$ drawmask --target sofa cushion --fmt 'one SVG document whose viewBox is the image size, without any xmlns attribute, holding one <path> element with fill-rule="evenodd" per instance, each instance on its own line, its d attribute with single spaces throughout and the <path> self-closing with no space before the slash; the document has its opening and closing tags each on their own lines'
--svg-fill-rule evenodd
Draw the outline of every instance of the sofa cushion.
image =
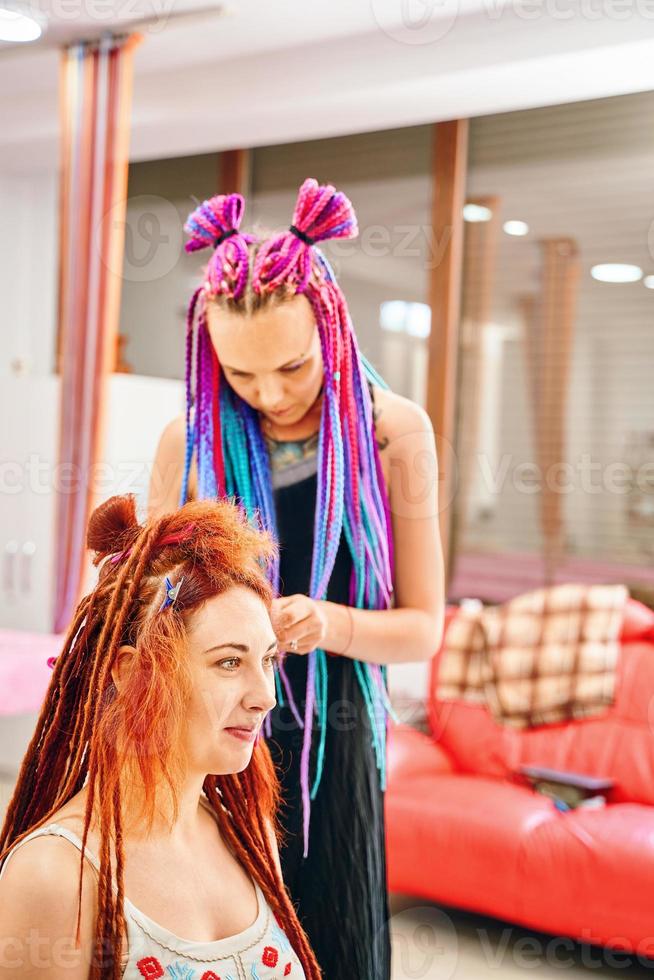
<svg viewBox="0 0 654 980">
<path fill-rule="evenodd" d="M 654 874 L 654 808 L 637 804 L 616 804 L 597 810 L 578 809 L 564 813 L 554 811 L 549 820 L 534 824 L 527 835 L 523 835 L 519 860 L 521 884 L 518 921 L 552 933 L 562 932 L 585 942 L 630 950 L 654 958 L 654 940 L 650 896 Z"/>
<path fill-rule="evenodd" d="M 550 818 L 553 807 L 551 800 L 518 786 L 480 777 L 457 774 L 430 775 L 424 774 L 400 785 L 390 786 L 386 798 L 389 881 L 390 890 L 424 896 L 447 904 L 511 918 L 520 906 L 521 841 L 534 825 Z"/>
<path fill-rule="evenodd" d="M 401 784 L 423 775 L 436 775 L 454 771 L 454 763 L 443 747 L 437 744 L 430 736 L 404 724 L 390 727 L 388 741 L 387 764 L 388 784 Z"/>
<path fill-rule="evenodd" d="M 429 720 L 433 737 L 451 756 L 457 768 L 465 772 L 503 779 L 509 777 L 523 765 L 535 765 L 613 778 L 617 784 L 610 798 L 615 802 L 626 801 L 654 804 L 654 647 L 651 643 L 635 641 L 622 645 L 615 702 L 604 715 L 568 723 L 541 726 L 524 731 L 517 731 L 496 723 L 484 707 L 455 701 L 437 702 L 433 696 L 434 670 L 429 707 Z"/>
<path fill-rule="evenodd" d="M 389 890 L 419 896 L 448 906 L 467 908 L 548 932 L 654 957 L 651 905 L 648 899 L 654 874 L 654 808 L 632 803 L 611 805 L 599 810 L 580 809 L 561 813 L 548 798 L 521 786 L 483 777 L 459 774 L 423 775 L 401 785 L 390 785 L 386 798 Z M 566 951 L 549 950 L 555 958 Z"/>
</svg>

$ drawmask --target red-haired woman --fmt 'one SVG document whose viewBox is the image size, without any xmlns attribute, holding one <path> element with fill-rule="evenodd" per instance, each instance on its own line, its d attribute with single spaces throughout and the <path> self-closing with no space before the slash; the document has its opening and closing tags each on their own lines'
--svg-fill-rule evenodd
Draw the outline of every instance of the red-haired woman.
<svg viewBox="0 0 654 980">
<path fill-rule="evenodd" d="M 0 977 L 27 980 L 112 980 L 286 978 L 318 980 L 319 969 L 281 879 L 276 838 L 277 783 L 267 747 L 258 737 L 263 721 L 275 703 L 274 682 L 277 642 L 269 615 L 272 595 L 265 569 L 276 553 L 271 537 L 252 528 L 237 508 L 226 502 L 196 501 L 163 518 L 137 523 L 133 496 L 112 498 L 92 513 L 87 541 L 101 567 L 97 587 L 81 601 L 58 659 L 37 727 L 22 766 L 0 838 L 0 932 L 3 942 Z"/>
</svg>

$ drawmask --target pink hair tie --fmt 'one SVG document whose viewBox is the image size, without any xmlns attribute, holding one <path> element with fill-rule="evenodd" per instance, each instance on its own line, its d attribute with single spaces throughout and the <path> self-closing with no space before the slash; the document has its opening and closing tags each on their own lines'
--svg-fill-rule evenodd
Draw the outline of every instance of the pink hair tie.
<svg viewBox="0 0 654 980">
<path fill-rule="evenodd" d="M 177 544 L 188 539 L 195 526 L 193 523 L 189 523 L 181 531 L 163 537 L 157 544 L 157 550 L 169 545 Z M 111 564 L 115 564 L 121 561 L 132 553 L 133 547 L 124 550 L 112 556 L 108 560 Z"/>
</svg>

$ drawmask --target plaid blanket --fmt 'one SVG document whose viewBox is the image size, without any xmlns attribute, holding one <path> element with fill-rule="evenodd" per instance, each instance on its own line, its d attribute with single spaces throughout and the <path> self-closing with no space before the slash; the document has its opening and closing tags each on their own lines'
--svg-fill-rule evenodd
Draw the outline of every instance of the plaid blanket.
<svg viewBox="0 0 654 980">
<path fill-rule="evenodd" d="M 589 716 L 605 710 L 614 700 L 620 633 L 628 591 L 623 585 L 564 584 L 523 594 L 499 606 L 476 609 L 462 607 L 449 625 L 439 659 L 436 692 L 438 700 L 461 700 L 484 704 L 498 722 L 520 729 Z"/>
</svg>

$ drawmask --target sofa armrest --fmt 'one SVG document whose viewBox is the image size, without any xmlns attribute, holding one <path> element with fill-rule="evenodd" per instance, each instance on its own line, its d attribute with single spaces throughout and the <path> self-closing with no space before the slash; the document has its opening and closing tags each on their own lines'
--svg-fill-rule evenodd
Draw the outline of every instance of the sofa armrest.
<svg viewBox="0 0 654 980">
<path fill-rule="evenodd" d="M 429 774 L 450 773 L 456 770 L 455 764 L 444 748 L 427 735 L 409 726 L 398 725 L 390 727 L 388 743 L 388 775 L 389 783 L 402 779 L 410 779 L 419 775 Z"/>
</svg>

